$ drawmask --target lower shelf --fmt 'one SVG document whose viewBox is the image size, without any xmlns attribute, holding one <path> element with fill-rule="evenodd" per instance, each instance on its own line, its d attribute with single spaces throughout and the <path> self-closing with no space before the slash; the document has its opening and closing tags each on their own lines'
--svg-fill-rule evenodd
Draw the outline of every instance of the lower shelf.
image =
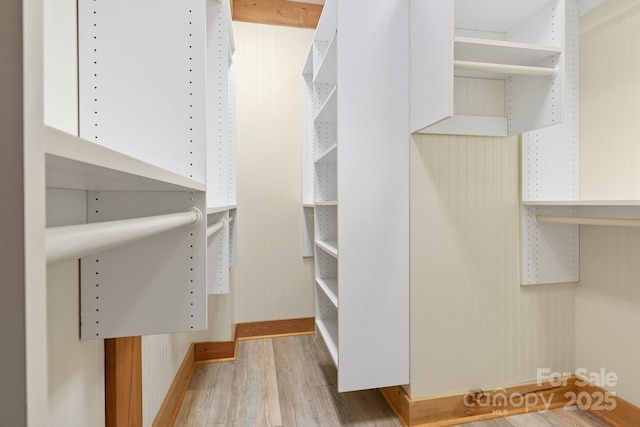
<svg viewBox="0 0 640 427">
<path fill-rule="evenodd" d="M 338 366 L 338 350 L 337 346 L 338 328 L 338 321 L 335 319 L 324 319 L 316 318 L 316 323 L 317 329 L 324 341 L 330 353 L 336 367 Z"/>
<path fill-rule="evenodd" d="M 319 287 L 324 293 L 336 309 L 338 307 L 338 301 L 337 294 L 338 284 L 336 279 L 330 279 L 316 278 L 316 282 Z"/>
</svg>

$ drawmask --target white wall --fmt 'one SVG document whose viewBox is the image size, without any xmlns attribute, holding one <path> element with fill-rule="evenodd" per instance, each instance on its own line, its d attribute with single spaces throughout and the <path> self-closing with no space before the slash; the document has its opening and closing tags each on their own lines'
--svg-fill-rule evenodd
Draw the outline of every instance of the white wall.
<svg viewBox="0 0 640 427">
<path fill-rule="evenodd" d="M 553 371 L 568 372 L 574 369 L 574 284 L 521 287 L 519 283 L 520 182 L 518 137 L 503 138 L 414 135 L 411 151 L 411 371 L 410 395 L 412 399 L 513 385 L 536 380 L 536 369 L 547 367 Z"/>
<path fill-rule="evenodd" d="M 640 200 L 640 145 L 637 140 L 640 133 L 640 52 L 637 43 L 640 38 L 640 1 L 612 0 L 581 19 L 580 84 L 580 199 L 607 199 Z M 597 372 L 602 368 L 619 376 L 618 386 L 609 388 L 635 405 L 640 405 L 640 389 L 637 385 L 640 378 L 640 341 L 638 334 L 640 317 L 640 231 L 630 228 L 580 226 L 581 280 L 576 292 L 576 366 Z"/>
<path fill-rule="evenodd" d="M 301 113 L 301 70 L 313 36 L 313 30 L 237 22 L 233 22 L 236 42 L 237 100 L 237 188 L 238 221 L 237 263 L 233 276 L 235 322 L 270 320 L 313 316 L 313 260 L 302 258 L 302 234 L 301 140 L 302 136 Z"/>
</svg>

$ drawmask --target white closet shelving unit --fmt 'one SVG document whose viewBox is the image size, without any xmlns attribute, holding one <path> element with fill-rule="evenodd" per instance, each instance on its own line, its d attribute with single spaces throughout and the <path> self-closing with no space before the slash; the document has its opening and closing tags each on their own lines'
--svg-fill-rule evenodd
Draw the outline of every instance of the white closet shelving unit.
<svg viewBox="0 0 640 427">
<path fill-rule="evenodd" d="M 563 118 L 563 86 L 565 67 L 563 27 L 565 21 L 564 0 L 490 0 L 479 2 L 475 0 L 411 0 L 411 131 L 420 133 L 507 136 L 560 123 Z M 477 91 L 479 85 L 504 100 L 504 104 L 492 106 L 493 115 L 475 115 L 473 109 L 463 111 L 458 106 L 458 100 L 465 100 L 470 86 Z M 484 80 L 473 85 L 467 85 L 469 79 Z"/>
<path fill-rule="evenodd" d="M 576 0 L 566 0 L 567 25 L 565 29 L 567 66 L 565 92 L 567 108 L 566 121 L 560 125 L 525 133 L 522 138 L 522 283 L 526 285 L 573 282 L 579 281 L 579 249 L 580 225 L 592 225 L 633 227 L 640 226 L 640 200 L 579 200 L 579 57 L 579 13 L 584 13 L 602 2 L 580 2 Z"/>
<path fill-rule="evenodd" d="M 159 3 L 143 0 L 134 4 L 120 0 L 106 2 L 82 0 L 78 2 L 77 22 L 47 22 L 48 32 L 77 27 L 70 40 L 49 39 L 48 48 L 55 50 L 56 55 L 45 55 L 45 83 L 54 86 L 67 79 L 79 93 L 45 90 L 45 111 L 64 111 L 67 120 L 60 120 L 60 114 L 52 114 L 53 119 L 45 128 L 48 234 L 58 226 L 87 223 L 102 224 L 108 229 L 111 221 L 153 217 L 196 209 L 200 212 L 194 218 L 202 218 L 209 212 L 205 192 L 209 184 L 205 173 L 206 151 L 206 108 L 212 107 L 206 95 L 207 32 L 206 3 L 193 0 Z M 207 327 L 207 223 L 203 219 L 195 225 L 188 225 L 81 257 L 81 339 L 95 339 L 201 330 Z M 226 104 L 230 99 L 225 98 L 215 102 Z"/>
<path fill-rule="evenodd" d="M 233 61 L 235 48 L 230 5 L 227 0 L 221 4 L 214 0 L 206 0 L 207 24 L 207 90 L 206 133 L 207 145 L 207 221 L 210 231 L 217 223 L 223 226 L 216 231 L 208 234 L 207 241 L 207 288 L 209 294 L 225 294 L 229 292 L 229 268 L 235 265 L 236 237 L 236 189 L 235 166 L 235 67 Z"/>
<path fill-rule="evenodd" d="M 409 88 L 402 76 L 408 76 L 409 59 L 408 2 L 396 1 L 389 7 L 394 13 L 381 13 L 363 0 L 327 0 L 302 72 L 303 116 L 303 215 L 304 256 L 314 255 L 316 284 L 316 331 L 324 340 L 338 369 L 338 390 L 346 391 L 404 384 L 409 382 L 409 361 L 408 196 Z"/>
</svg>

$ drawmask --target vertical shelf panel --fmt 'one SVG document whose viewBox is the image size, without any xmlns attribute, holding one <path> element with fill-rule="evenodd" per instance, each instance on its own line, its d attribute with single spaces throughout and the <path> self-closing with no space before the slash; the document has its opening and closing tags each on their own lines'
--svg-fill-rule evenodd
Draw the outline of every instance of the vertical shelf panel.
<svg viewBox="0 0 640 427">
<path fill-rule="evenodd" d="M 411 1 L 410 25 L 411 39 L 415 40 L 432 41 L 428 43 L 412 43 L 410 55 L 411 60 L 410 81 L 411 92 L 410 125 L 411 132 L 415 132 L 453 115 L 453 36 L 454 32 L 453 23 L 453 1 L 447 0 L 434 0 L 430 1 Z M 449 40 L 450 42 L 440 42 Z"/>
<path fill-rule="evenodd" d="M 229 211 L 207 215 L 207 224 L 211 225 L 219 221 L 224 221 L 225 225 L 216 233 L 207 237 L 207 294 L 225 294 L 229 292 L 229 276 L 230 254 L 230 229 L 231 225 L 228 221 L 229 217 Z"/>
<path fill-rule="evenodd" d="M 407 168 L 409 161 L 409 57 L 409 1 L 397 0 L 387 3 L 383 9 L 370 7 L 370 2 L 363 0 L 340 0 L 338 4 L 338 76 L 337 121 L 338 233 L 339 253 L 338 276 L 338 362 L 338 390 L 343 391 L 407 384 L 409 380 L 409 175 Z M 442 10 L 439 1 L 422 2 L 448 19 L 449 4 Z M 430 66 L 439 63 L 431 59 Z M 419 26 L 429 27 L 424 21 Z"/>
<path fill-rule="evenodd" d="M 205 181 L 205 3 L 194 0 L 160 3 L 150 0 L 131 2 L 123 0 L 103 1 L 81 0 L 78 5 L 79 29 L 79 67 L 80 137 L 200 182 Z"/>
<path fill-rule="evenodd" d="M 81 339 L 97 339 L 202 330 L 207 327 L 206 312 L 206 263 L 205 254 L 206 225 L 204 221 L 198 226 L 185 227 L 118 247 L 81 259 Z M 104 192 L 89 192 L 87 199 L 88 222 L 98 222 L 178 212 L 193 206 L 205 212 L 205 193 L 173 192 Z"/>
<path fill-rule="evenodd" d="M 229 171 L 230 163 L 229 158 L 230 136 L 230 121 L 231 111 L 229 107 L 230 94 L 229 75 L 229 47 L 228 38 L 229 30 L 226 15 L 225 4 L 219 4 L 213 1 L 206 1 L 207 73 L 206 99 L 207 109 L 206 113 L 207 167 L 207 207 L 229 206 Z"/>
</svg>

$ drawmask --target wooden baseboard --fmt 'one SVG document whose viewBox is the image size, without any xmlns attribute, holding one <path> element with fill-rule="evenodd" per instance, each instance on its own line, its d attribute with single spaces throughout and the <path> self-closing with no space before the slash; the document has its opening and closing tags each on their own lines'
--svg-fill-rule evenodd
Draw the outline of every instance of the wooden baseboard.
<svg viewBox="0 0 640 427">
<path fill-rule="evenodd" d="M 576 382 L 576 404 L 583 409 L 587 410 L 613 426 L 620 427 L 634 426 L 640 424 L 640 408 L 616 396 L 612 393 L 579 377 Z"/>
<path fill-rule="evenodd" d="M 196 365 L 195 360 L 195 345 L 191 344 L 175 377 L 169 389 L 161 407 L 153 423 L 153 427 L 160 427 L 173 426 L 174 423 L 191 380 Z"/>
<path fill-rule="evenodd" d="M 195 343 L 195 357 L 197 362 L 214 362 L 235 360 L 238 341 L 251 339 L 309 334 L 315 332 L 315 318 L 298 318 L 296 319 L 289 319 L 242 323 L 236 324 L 232 341 L 206 342 Z"/>
<path fill-rule="evenodd" d="M 447 426 L 514 415 L 546 409 L 551 409 L 565 406 L 570 400 L 570 392 L 576 392 L 575 377 L 564 378 L 563 385 L 555 386 L 548 382 L 539 385 L 535 383 L 486 391 L 479 391 L 470 393 L 439 397 L 412 400 L 407 394 L 402 387 L 390 387 L 381 389 L 384 396 L 394 411 L 406 426 Z"/>
</svg>

